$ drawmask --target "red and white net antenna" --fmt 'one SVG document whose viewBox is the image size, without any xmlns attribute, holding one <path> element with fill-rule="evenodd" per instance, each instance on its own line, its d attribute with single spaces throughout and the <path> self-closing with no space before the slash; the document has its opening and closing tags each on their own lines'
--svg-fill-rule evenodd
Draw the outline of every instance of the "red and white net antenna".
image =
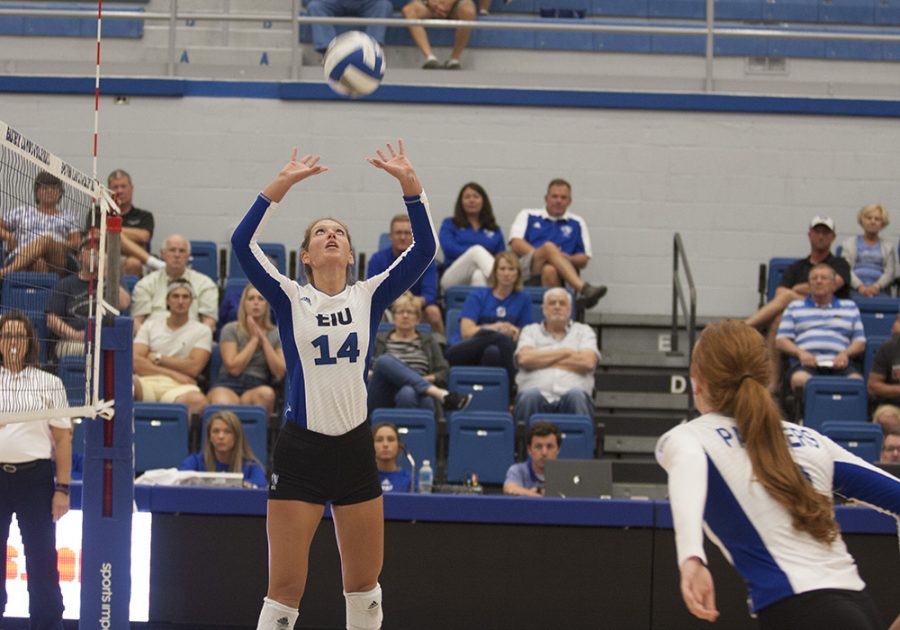
<svg viewBox="0 0 900 630">
<path fill-rule="evenodd" d="M 95 97 L 94 120 L 93 149 L 93 162 L 92 175 L 95 181 L 98 175 L 97 168 L 98 143 L 99 127 L 99 98 L 100 80 L 101 58 L 101 38 L 102 16 L 102 0 L 98 0 L 96 61 L 95 74 Z"/>
</svg>

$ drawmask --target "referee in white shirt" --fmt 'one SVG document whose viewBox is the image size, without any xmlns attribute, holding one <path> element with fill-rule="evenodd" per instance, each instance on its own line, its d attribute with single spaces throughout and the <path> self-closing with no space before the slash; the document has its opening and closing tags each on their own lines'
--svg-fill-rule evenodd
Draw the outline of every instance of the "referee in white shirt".
<svg viewBox="0 0 900 630">
<path fill-rule="evenodd" d="M 0 567 L 6 567 L 6 547 L 12 515 L 16 515 L 24 546 L 28 580 L 30 628 L 34 630 L 62 630 L 63 605 L 57 563 L 55 524 L 69 509 L 69 486 L 71 467 L 71 421 L 67 418 L 57 418 L 46 421 L 32 421 L 0 425 L 0 540 Z M 20 412 L 67 407 L 64 385 L 59 378 L 38 368 L 38 344 L 32 323 L 22 312 L 13 311 L 0 316 L 0 412 Z M 0 594 L 0 626 L 6 603 L 6 571 L 2 571 Z M 56 459 L 56 480 L 54 475 L 51 457 Z"/>
</svg>

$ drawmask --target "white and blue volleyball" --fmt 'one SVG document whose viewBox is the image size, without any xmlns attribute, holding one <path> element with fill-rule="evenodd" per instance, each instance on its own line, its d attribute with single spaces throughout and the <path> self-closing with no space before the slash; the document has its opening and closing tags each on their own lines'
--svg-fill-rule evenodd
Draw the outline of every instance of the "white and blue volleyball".
<svg viewBox="0 0 900 630">
<path fill-rule="evenodd" d="M 360 31 L 347 31 L 334 38 L 330 43 L 324 55 L 324 75 L 330 87 L 337 93 L 355 98 L 370 94 L 378 88 L 384 75 L 386 65 L 382 48 L 373 38 Z"/>
</svg>

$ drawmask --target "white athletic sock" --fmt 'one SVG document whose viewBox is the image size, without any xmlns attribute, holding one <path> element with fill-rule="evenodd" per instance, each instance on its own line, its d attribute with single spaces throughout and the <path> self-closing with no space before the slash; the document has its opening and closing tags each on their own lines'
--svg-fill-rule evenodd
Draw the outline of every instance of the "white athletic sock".
<svg viewBox="0 0 900 630">
<path fill-rule="evenodd" d="M 166 265 L 166 263 L 160 259 L 152 255 L 150 255 L 146 263 L 145 263 L 148 268 L 154 271 L 164 269 Z"/>
<path fill-rule="evenodd" d="M 382 601 L 382 592 L 380 584 L 376 583 L 375 589 L 365 592 L 344 593 L 346 602 L 346 618 L 348 630 L 380 630 L 383 618 Z"/>
<path fill-rule="evenodd" d="M 257 630 L 293 630 L 299 614 L 298 609 L 294 609 L 280 603 L 265 596 L 263 606 L 258 621 Z"/>
</svg>

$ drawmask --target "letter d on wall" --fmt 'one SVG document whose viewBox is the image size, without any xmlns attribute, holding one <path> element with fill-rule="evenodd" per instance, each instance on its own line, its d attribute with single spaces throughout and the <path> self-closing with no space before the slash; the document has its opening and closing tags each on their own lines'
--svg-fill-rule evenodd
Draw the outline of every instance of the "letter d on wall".
<svg viewBox="0 0 900 630">
<path fill-rule="evenodd" d="M 678 375 L 672 375 L 670 383 L 670 393 L 675 394 L 682 394 L 686 392 L 687 388 L 687 380 L 684 376 Z"/>
</svg>

